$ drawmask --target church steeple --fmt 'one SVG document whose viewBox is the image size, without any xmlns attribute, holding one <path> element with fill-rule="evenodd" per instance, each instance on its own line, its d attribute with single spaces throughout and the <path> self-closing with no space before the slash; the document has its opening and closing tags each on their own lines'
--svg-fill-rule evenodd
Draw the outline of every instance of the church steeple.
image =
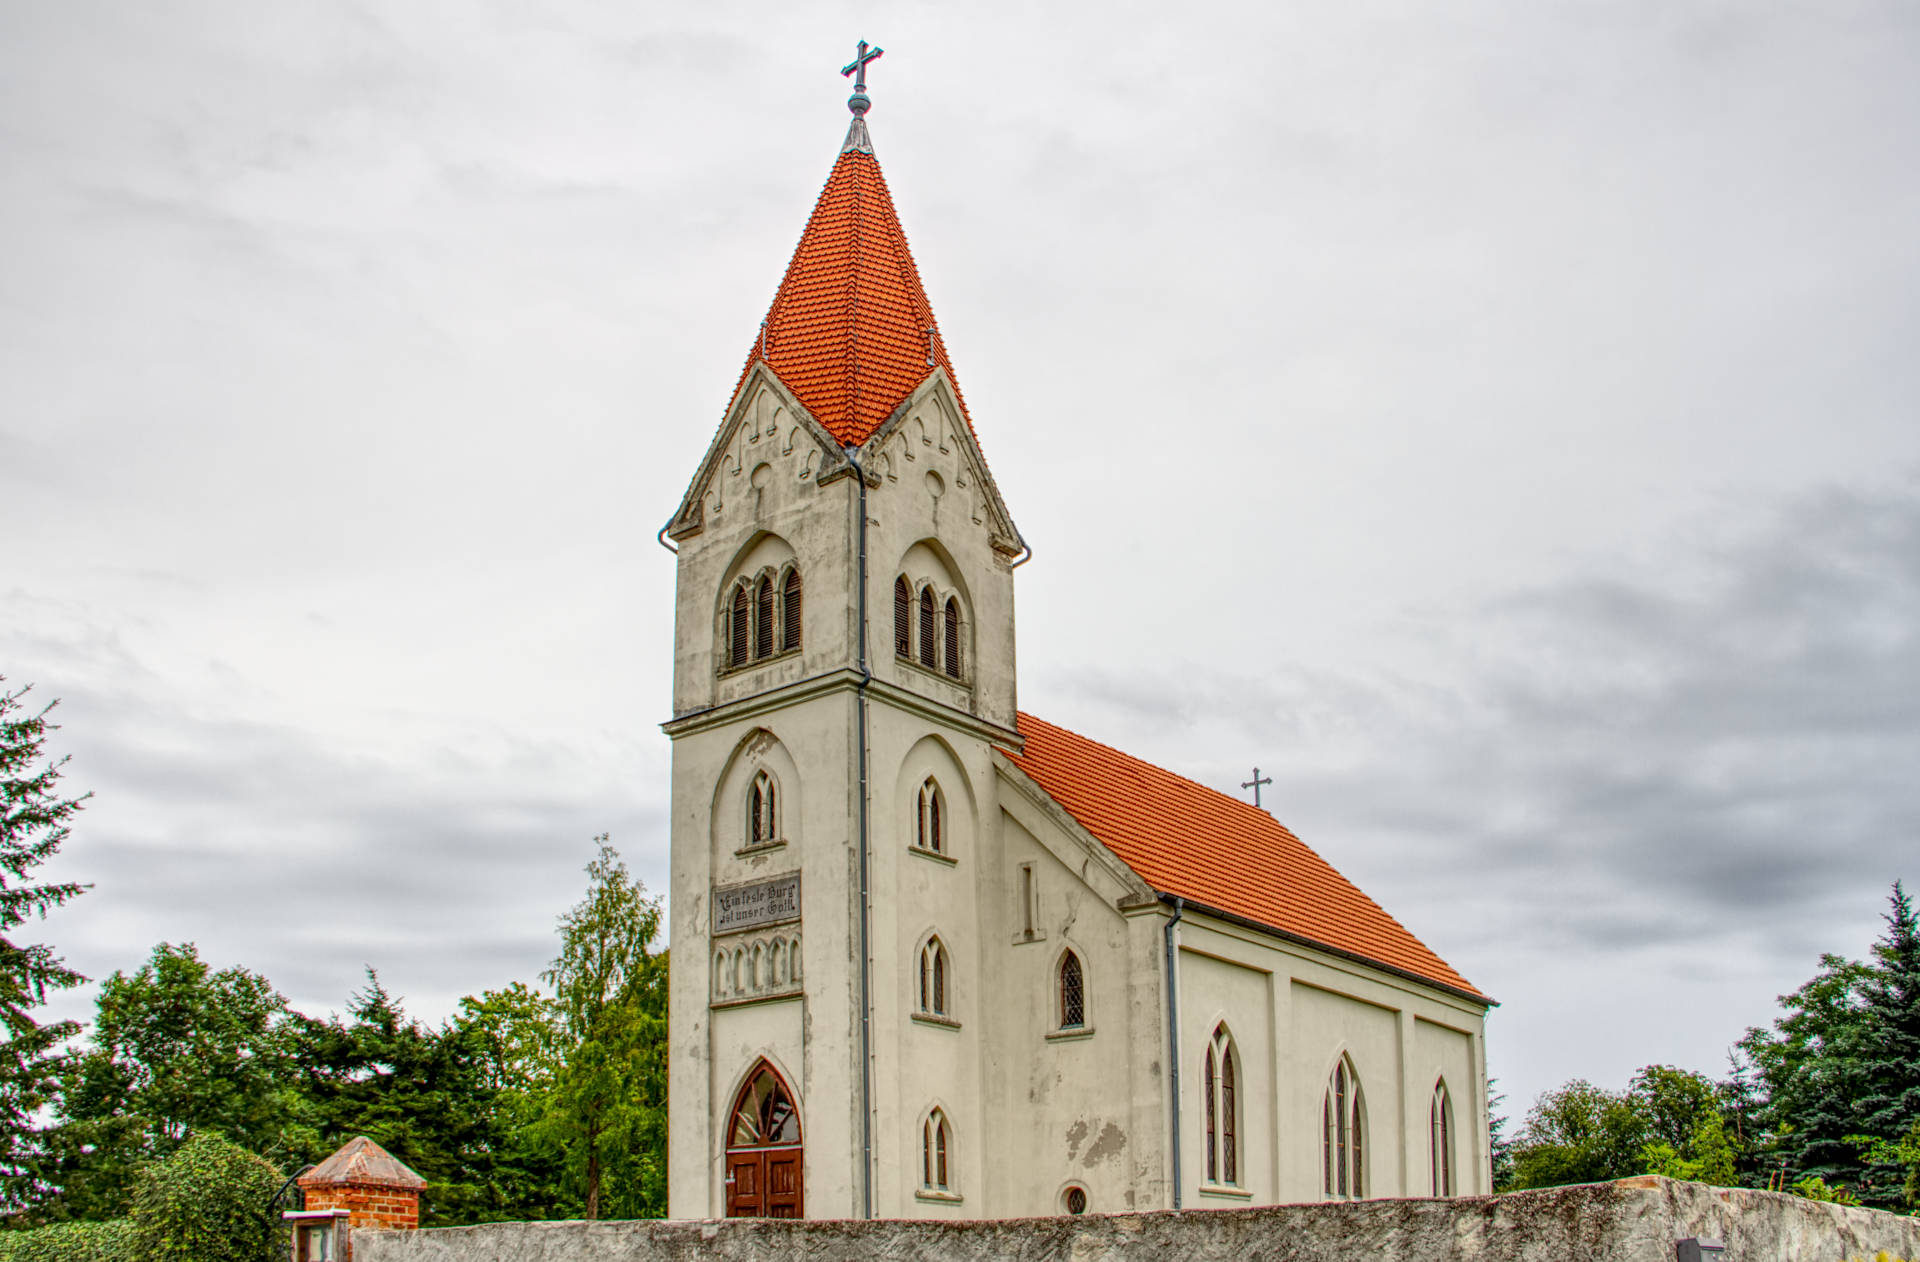
<svg viewBox="0 0 1920 1262">
<path fill-rule="evenodd" d="M 875 433 L 901 403 L 937 370 L 944 370 L 964 415 L 965 407 L 951 363 L 868 134 L 864 116 L 867 101 L 862 80 L 849 104 L 856 112 L 842 150 L 817 201 L 764 321 L 756 334 L 735 393 L 758 362 L 765 362 L 794 397 L 842 446 L 860 446 Z"/>
</svg>

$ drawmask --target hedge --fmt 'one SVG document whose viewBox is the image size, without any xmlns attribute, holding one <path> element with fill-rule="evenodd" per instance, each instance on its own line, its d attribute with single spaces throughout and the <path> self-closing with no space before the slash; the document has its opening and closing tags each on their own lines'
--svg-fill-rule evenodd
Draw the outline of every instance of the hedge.
<svg viewBox="0 0 1920 1262">
<path fill-rule="evenodd" d="M 134 1262 L 137 1256 L 133 1224 L 129 1219 L 104 1222 L 66 1223 L 28 1231 L 0 1232 L 0 1262 Z"/>
</svg>

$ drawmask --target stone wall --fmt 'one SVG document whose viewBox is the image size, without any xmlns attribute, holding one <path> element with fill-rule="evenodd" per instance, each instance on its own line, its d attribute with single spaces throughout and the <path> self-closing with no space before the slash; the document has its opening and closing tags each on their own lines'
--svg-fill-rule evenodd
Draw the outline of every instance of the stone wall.
<svg viewBox="0 0 1920 1262">
<path fill-rule="evenodd" d="M 728 1221 L 511 1224 L 355 1235 L 355 1262 L 768 1262 L 804 1256 L 817 1262 L 986 1262 L 1017 1258 L 1024 1262 L 1440 1262 L 1675 1262 L 1677 1240 L 1692 1236 L 1725 1240 L 1725 1262 L 1843 1262 L 1885 1250 L 1899 1258 L 1920 1259 L 1920 1219 L 1810 1202 L 1790 1195 L 1726 1189 L 1650 1178 L 1455 1200 L 1387 1200 L 1216 1211 L 969 1222 L 732 1220 Z"/>
</svg>

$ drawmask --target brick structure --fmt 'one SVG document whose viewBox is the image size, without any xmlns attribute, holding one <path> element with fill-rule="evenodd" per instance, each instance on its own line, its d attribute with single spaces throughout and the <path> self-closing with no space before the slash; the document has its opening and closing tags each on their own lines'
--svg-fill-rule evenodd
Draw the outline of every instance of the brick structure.
<svg viewBox="0 0 1920 1262">
<path fill-rule="evenodd" d="M 350 1262 L 352 1230 L 413 1229 L 419 1224 L 419 1198 L 426 1181 L 367 1137 L 355 1137 L 326 1160 L 297 1179 L 305 1200 L 304 1212 L 286 1216 L 301 1223 L 316 1223 L 324 1218 L 346 1217 L 339 1246 L 326 1256 L 326 1262 Z M 300 1242 L 296 1237 L 295 1257 L 300 1262 Z"/>
</svg>

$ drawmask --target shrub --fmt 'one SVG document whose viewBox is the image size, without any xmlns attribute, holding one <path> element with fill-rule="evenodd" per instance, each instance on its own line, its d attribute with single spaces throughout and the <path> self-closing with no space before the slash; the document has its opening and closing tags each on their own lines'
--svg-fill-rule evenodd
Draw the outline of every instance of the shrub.
<svg viewBox="0 0 1920 1262">
<path fill-rule="evenodd" d="M 143 1172 L 135 1193 L 132 1224 L 138 1262 L 267 1262 L 275 1257 L 277 1219 L 272 1200 L 282 1181 L 276 1169 L 262 1158 L 213 1136 L 196 1136 L 163 1161 Z"/>
<path fill-rule="evenodd" d="M 134 1229 L 128 1219 L 104 1222 L 67 1223 L 20 1232 L 0 1232 L 0 1262 L 136 1262 Z"/>
</svg>

